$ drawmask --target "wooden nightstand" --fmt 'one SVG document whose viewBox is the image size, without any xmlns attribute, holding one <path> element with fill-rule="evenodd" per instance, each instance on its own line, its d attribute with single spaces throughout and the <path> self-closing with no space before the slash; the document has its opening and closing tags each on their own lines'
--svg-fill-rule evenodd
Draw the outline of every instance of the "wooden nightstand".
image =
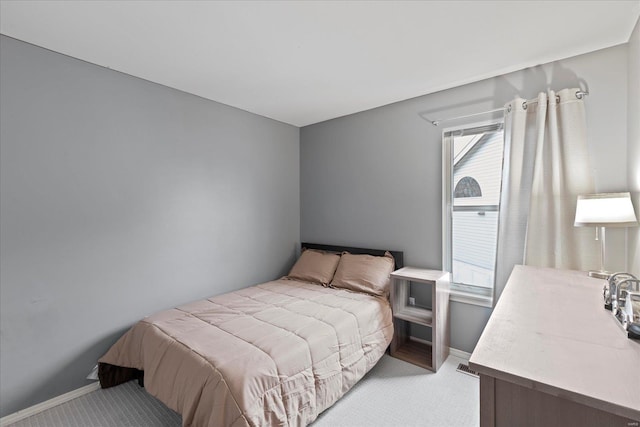
<svg viewBox="0 0 640 427">
<path fill-rule="evenodd" d="M 398 358 L 436 372 L 446 359 L 449 353 L 449 273 L 447 272 L 408 267 L 404 267 L 391 273 L 391 300 L 394 322 L 394 334 L 390 349 L 391 356 Z M 410 282 L 417 284 L 431 285 L 432 298 L 432 305 L 431 309 L 408 305 L 409 287 Z M 410 339 L 409 330 L 411 322 L 431 328 L 432 332 L 432 340 L 430 344 Z"/>
</svg>

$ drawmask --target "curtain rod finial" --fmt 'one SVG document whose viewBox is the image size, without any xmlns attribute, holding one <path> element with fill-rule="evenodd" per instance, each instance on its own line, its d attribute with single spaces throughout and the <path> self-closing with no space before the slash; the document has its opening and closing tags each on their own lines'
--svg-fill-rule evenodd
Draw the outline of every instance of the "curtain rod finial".
<svg viewBox="0 0 640 427">
<path fill-rule="evenodd" d="M 575 95 L 577 99 L 582 99 L 584 96 L 588 96 L 589 94 L 589 92 L 587 91 L 582 91 L 580 90 L 576 92 Z"/>
</svg>

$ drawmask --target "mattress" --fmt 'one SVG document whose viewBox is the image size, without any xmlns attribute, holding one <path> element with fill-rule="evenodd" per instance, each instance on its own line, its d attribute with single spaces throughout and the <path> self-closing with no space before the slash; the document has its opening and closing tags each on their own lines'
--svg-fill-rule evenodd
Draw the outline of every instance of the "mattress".
<svg viewBox="0 0 640 427">
<path fill-rule="evenodd" d="M 313 421 L 324 410 L 334 403 L 370 370 L 383 355 L 392 338 L 393 328 L 391 309 L 386 298 L 287 279 L 280 279 L 157 313 L 140 321 L 121 337 L 99 361 L 102 368 L 116 366 L 144 371 L 144 384 L 148 392 L 182 415 L 184 426 L 260 426 L 264 425 L 303 426 Z M 105 386 L 113 385 L 113 374 L 108 379 L 101 368 L 101 383 Z"/>
</svg>

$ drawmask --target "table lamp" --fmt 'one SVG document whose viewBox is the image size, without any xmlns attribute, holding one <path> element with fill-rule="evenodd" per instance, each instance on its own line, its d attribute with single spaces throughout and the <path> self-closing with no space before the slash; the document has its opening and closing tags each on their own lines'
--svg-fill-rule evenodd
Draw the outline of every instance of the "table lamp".
<svg viewBox="0 0 640 427">
<path fill-rule="evenodd" d="M 585 226 L 591 226 L 596 227 L 596 240 L 600 240 L 600 254 L 601 262 L 600 271 L 589 271 L 589 276 L 599 278 L 608 279 L 611 274 L 605 270 L 605 227 L 629 227 L 638 225 L 637 219 L 634 211 L 629 192 L 624 192 L 620 193 L 604 193 L 581 195 L 578 196 L 574 226 L 578 227 Z"/>
</svg>

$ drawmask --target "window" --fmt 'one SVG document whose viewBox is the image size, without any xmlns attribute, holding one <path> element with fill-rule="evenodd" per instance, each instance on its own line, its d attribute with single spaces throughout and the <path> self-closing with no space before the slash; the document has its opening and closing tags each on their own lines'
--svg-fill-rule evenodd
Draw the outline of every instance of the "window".
<svg viewBox="0 0 640 427">
<path fill-rule="evenodd" d="M 446 270 L 452 272 L 452 300 L 487 306 L 492 306 L 495 275 L 497 237 L 504 143 L 502 122 L 491 122 L 486 124 L 444 130 L 443 137 L 443 263 Z"/>
</svg>

